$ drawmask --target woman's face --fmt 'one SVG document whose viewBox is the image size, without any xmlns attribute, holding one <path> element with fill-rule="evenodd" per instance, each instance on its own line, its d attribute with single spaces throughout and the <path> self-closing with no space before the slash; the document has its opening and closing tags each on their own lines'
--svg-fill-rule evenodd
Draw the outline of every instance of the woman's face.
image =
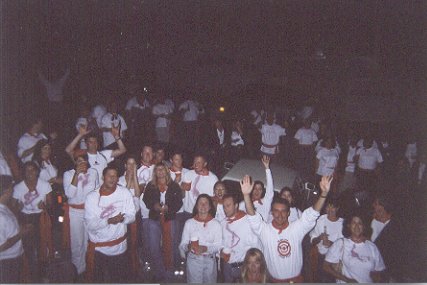
<svg viewBox="0 0 427 285">
<path fill-rule="evenodd" d="M 359 218 L 361 217 L 353 217 L 349 226 L 350 228 L 351 236 L 354 237 L 359 237 L 363 235 L 364 230 L 363 221 Z"/>
<path fill-rule="evenodd" d="M 41 157 L 44 159 L 49 159 L 51 155 L 51 146 L 48 144 L 44 145 L 41 149 Z"/>
<path fill-rule="evenodd" d="M 291 206 L 293 202 L 293 198 L 291 193 L 289 192 L 291 191 L 284 191 L 281 196 L 281 198 L 282 198 L 288 201 L 290 205 L 291 203 Z"/>
<path fill-rule="evenodd" d="M 337 217 L 337 213 L 338 209 L 337 207 L 331 204 L 328 204 L 326 208 L 326 212 L 329 218 L 333 218 L 333 219 Z"/>
<path fill-rule="evenodd" d="M 39 173 L 38 169 L 32 165 L 27 165 L 24 172 L 25 175 L 25 179 L 29 181 L 33 181 L 38 179 Z"/>
<path fill-rule="evenodd" d="M 225 193 L 225 186 L 221 183 L 220 183 L 216 185 L 214 189 L 215 196 L 219 198 L 220 199 L 222 199 Z"/>
<path fill-rule="evenodd" d="M 198 213 L 204 215 L 208 214 L 210 209 L 209 200 L 206 198 L 203 197 L 199 199 L 197 203 L 197 207 Z"/>
<path fill-rule="evenodd" d="M 160 179 L 161 179 L 165 178 L 167 174 L 167 170 L 165 166 L 157 166 L 155 170 L 157 178 Z"/>
<path fill-rule="evenodd" d="M 259 256 L 253 255 L 255 256 L 250 256 L 248 259 L 248 265 L 247 263 L 248 271 L 253 274 L 257 274 L 260 273 L 261 267 L 261 262 L 258 257 Z"/>
<path fill-rule="evenodd" d="M 125 167 L 127 172 L 134 171 L 136 169 L 137 165 L 135 159 L 131 158 L 129 158 L 126 162 Z"/>
<path fill-rule="evenodd" d="M 262 198 L 263 188 L 260 184 L 255 184 L 252 191 L 252 198 L 255 200 L 261 199 Z"/>
</svg>

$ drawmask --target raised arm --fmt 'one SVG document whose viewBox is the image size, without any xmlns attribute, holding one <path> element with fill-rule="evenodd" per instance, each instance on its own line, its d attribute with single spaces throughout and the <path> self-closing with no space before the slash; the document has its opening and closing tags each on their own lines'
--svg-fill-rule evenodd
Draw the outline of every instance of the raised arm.
<svg viewBox="0 0 427 285">
<path fill-rule="evenodd" d="M 315 204 L 314 203 L 313 209 L 318 212 L 320 212 L 322 209 L 324 205 L 328 194 L 330 190 L 331 183 L 333 179 L 333 177 L 331 176 L 322 176 L 320 183 L 321 192 L 319 197 Z"/>
<path fill-rule="evenodd" d="M 73 157 L 74 150 L 82 138 L 89 133 L 90 133 L 90 130 L 87 129 L 87 125 L 80 125 L 79 128 L 79 132 L 77 135 L 65 149 L 66 153 L 70 156 L 73 162 L 74 162 L 74 155 Z"/>
<path fill-rule="evenodd" d="M 266 172 L 266 192 L 264 198 L 264 202 L 270 204 L 272 199 L 273 199 L 274 193 L 274 185 L 272 175 L 270 168 L 270 157 L 266 155 L 263 155 L 262 160 L 262 162 L 265 168 Z"/>
<path fill-rule="evenodd" d="M 120 124 L 117 126 L 112 126 L 111 131 L 111 132 L 115 139 L 118 145 L 118 148 L 112 151 L 112 152 L 111 156 L 115 158 L 118 157 L 123 154 L 126 153 L 127 150 L 124 144 L 120 135 Z"/>
</svg>

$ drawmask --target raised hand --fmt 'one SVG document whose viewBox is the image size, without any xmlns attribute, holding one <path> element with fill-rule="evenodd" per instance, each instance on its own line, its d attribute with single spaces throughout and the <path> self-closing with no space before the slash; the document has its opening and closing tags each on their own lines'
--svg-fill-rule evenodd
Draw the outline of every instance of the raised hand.
<svg viewBox="0 0 427 285">
<path fill-rule="evenodd" d="M 333 177 L 331 176 L 322 176 L 321 180 L 319 186 L 320 184 L 321 191 L 323 196 L 326 196 L 330 190 L 331 183 L 333 179 Z"/>
<path fill-rule="evenodd" d="M 82 124 L 80 125 L 79 126 L 79 134 L 80 136 L 84 136 L 88 134 L 88 132 L 89 134 L 91 130 L 89 130 L 87 125 Z"/>
<path fill-rule="evenodd" d="M 119 122 L 118 126 L 116 126 L 113 124 L 112 123 L 111 132 L 114 138 L 120 137 L 120 124 Z"/>
<path fill-rule="evenodd" d="M 253 188 L 253 182 L 251 182 L 251 179 L 249 175 L 245 175 L 240 183 L 241 189 L 243 195 L 250 195 L 251 192 Z"/>
<path fill-rule="evenodd" d="M 270 157 L 266 155 L 263 155 L 261 160 L 265 168 L 265 169 L 269 169 L 270 159 Z"/>
</svg>

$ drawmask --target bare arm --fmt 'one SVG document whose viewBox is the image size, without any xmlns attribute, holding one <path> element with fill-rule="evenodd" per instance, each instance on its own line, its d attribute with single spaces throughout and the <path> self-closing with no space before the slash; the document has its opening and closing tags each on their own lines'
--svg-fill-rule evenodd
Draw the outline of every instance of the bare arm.
<svg viewBox="0 0 427 285">
<path fill-rule="evenodd" d="M 118 149 L 113 150 L 111 156 L 115 158 L 118 157 L 123 154 L 126 153 L 127 150 L 120 136 L 120 123 L 119 126 L 115 127 L 114 125 L 111 129 L 111 132 L 114 137 L 115 138 L 118 145 Z"/>
<path fill-rule="evenodd" d="M 84 136 L 90 132 L 87 128 L 87 125 L 80 125 L 79 128 L 79 133 L 65 149 L 66 153 L 71 157 L 72 161 L 74 161 L 73 152 L 74 154 L 74 149 L 75 149 L 77 145 Z"/>
<path fill-rule="evenodd" d="M 324 205 L 328 194 L 330 190 L 331 183 L 333 179 L 333 177 L 331 176 L 322 176 L 320 183 L 321 192 L 319 197 L 315 204 L 314 203 L 313 209 L 318 212 L 320 212 L 322 209 Z"/>
<path fill-rule="evenodd" d="M 356 280 L 348 278 L 344 275 L 333 268 L 338 264 L 336 264 L 330 263 L 326 261 L 324 261 L 323 266 L 323 270 L 328 273 L 335 277 L 335 278 L 343 281 L 347 283 L 358 283 Z"/>
</svg>

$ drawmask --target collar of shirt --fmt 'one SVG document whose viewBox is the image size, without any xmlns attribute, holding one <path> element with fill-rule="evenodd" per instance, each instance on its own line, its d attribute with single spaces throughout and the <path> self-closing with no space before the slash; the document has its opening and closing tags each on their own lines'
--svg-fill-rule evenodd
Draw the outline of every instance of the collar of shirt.
<svg viewBox="0 0 427 285">
<path fill-rule="evenodd" d="M 287 228 L 289 226 L 289 222 L 282 226 L 277 225 L 277 224 L 273 219 L 272 224 L 272 226 L 279 231 L 279 234 L 281 234 L 283 230 Z"/>
<path fill-rule="evenodd" d="M 209 216 L 205 219 L 202 219 L 198 216 L 200 215 L 196 215 L 195 217 L 194 215 L 194 219 L 199 222 L 202 222 L 204 227 L 206 227 L 206 224 L 214 218 L 211 215 L 207 215 Z"/>
<path fill-rule="evenodd" d="M 227 218 L 227 222 L 230 224 L 242 218 L 246 215 L 246 213 L 240 210 L 234 215 L 236 216 L 229 218 Z"/>
</svg>

